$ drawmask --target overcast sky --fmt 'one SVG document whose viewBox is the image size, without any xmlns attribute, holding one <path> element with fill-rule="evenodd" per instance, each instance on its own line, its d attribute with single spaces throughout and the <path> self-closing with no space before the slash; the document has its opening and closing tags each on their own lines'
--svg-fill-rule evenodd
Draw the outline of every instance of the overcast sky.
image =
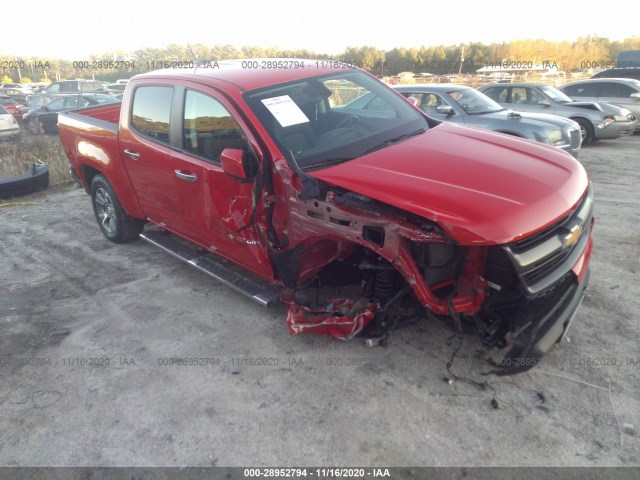
<svg viewBox="0 0 640 480">
<path fill-rule="evenodd" d="M 373 46 L 383 49 L 457 44 L 475 41 L 486 44 L 521 39 L 574 40 L 580 36 L 597 35 L 616 40 L 639 35 L 640 2 L 636 0 L 572 0 L 515 2 L 506 0 L 387 1 L 381 0 L 327 0 L 312 2 L 288 0 L 183 0 L 179 1 L 147 0 L 104 0 L 100 1 L 30 0 L 21 4 L 17 11 L 7 10 L 13 18 L 3 22 L 0 55 L 56 57 L 71 60 L 84 60 L 90 55 L 119 50 L 128 52 L 147 47 L 164 47 L 169 44 L 203 43 L 208 46 L 230 44 L 236 47 L 257 45 L 285 49 L 305 48 L 319 53 L 338 54 L 348 46 Z"/>
</svg>

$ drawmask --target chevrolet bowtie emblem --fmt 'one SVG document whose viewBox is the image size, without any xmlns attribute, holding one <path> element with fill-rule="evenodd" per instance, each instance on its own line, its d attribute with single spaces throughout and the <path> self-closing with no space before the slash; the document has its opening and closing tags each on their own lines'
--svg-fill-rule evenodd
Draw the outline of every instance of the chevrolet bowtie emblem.
<svg viewBox="0 0 640 480">
<path fill-rule="evenodd" d="M 570 229 L 570 233 L 564 237 L 564 247 L 566 248 L 575 245 L 581 237 L 584 228 L 580 225 L 576 225 Z"/>
</svg>

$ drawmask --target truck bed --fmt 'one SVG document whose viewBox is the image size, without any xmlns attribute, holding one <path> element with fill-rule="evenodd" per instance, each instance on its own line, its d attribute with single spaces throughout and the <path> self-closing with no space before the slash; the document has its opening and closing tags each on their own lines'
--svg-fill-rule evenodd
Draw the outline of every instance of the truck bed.
<svg viewBox="0 0 640 480">
<path fill-rule="evenodd" d="M 87 192 L 90 192 L 92 179 L 96 174 L 100 173 L 110 182 L 124 209 L 130 215 L 139 218 L 143 217 L 120 154 L 119 141 L 119 120 L 121 108 L 121 103 L 79 109 L 58 115 L 58 130 L 60 139 L 71 166 Z"/>
<path fill-rule="evenodd" d="M 121 108 L 121 103 L 94 106 L 65 113 L 58 114 L 58 121 L 60 125 L 64 124 L 68 125 L 72 125 L 77 122 L 108 130 L 113 132 L 117 132 Z"/>
</svg>

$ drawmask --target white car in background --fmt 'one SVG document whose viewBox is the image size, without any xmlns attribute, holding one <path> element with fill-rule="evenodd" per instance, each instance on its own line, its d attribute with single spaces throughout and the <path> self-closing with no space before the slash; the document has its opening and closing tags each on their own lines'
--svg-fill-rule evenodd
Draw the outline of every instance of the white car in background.
<svg viewBox="0 0 640 480">
<path fill-rule="evenodd" d="M 5 139 L 7 138 L 12 139 L 17 138 L 20 132 L 20 127 L 14 116 L 9 113 L 1 104 L 0 107 L 0 139 Z"/>
</svg>

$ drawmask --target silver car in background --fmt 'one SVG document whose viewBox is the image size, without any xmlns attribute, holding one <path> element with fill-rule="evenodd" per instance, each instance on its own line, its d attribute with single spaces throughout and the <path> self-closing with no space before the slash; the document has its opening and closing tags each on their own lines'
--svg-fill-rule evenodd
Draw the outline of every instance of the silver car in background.
<svg viewBox="0 0 640 480">
<path fill-rule="evenodd" d="M 607 103 L 593 102 L 577 102 L 556 88 L 547 85 L 530 83 L 513 83 L 509 84 L 490 84 L 477 88 L 504 107 L 526 112 L 549 113 L 569 118 L 577 122 L 580 126 L 582 138 L 582 147 L 594 140 L 615 139 L 633 133 L 638 123 L 636 118 L 628 109 Z"/>
<path fill-rule="evenodd" d="M 561 148 L 577 158 L 581 145 L 580 126 L 572 120 L 554 115 L 516 112 L 504 108 L 485 95 L 470 87 L 451 84 L 433 84 L 429 85 L 406 85 L 393 87 L 400 93 L 409 99 L 419 108 L 433 118 L 490 130 L 536 141 Z"/>
<path fill-rule="evenodd" d="M 583 101 L 600 102 L 610 103 L 630 110 L 636 118 L 640 118 L 640 80 L 625 78 L 599 78 L 573 82 L 557 88 L 575 100 Z M 636 126 L 636 131 L 640 130 L 640 121 Z"/>
</svg>

